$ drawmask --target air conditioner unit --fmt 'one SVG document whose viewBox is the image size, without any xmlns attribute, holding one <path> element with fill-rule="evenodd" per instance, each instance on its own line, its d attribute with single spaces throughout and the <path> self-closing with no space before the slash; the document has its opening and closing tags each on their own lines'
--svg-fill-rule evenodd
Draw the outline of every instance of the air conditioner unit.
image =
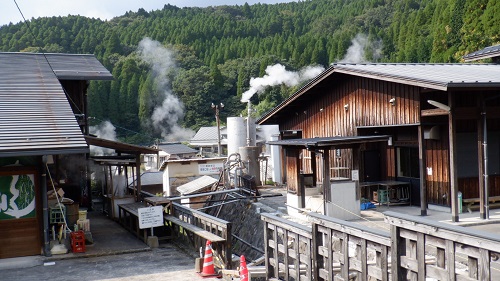
<svg viewBox="0 0 500 281">
<path fill-rule="evenodd" d="M 424 132 L 424 139 L 433 140 L 439 140 L 440 138 L 440 130 L 439 126 L 434 126 L 429 129 L 425 129 Z"/>
</svg>

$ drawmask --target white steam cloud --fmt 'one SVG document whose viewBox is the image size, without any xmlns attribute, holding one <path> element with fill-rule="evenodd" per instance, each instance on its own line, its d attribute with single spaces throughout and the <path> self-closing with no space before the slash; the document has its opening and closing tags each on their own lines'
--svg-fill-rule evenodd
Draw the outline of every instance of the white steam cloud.
<svg viewBox="0 0 500 281">
<path fill-rule="evenodd" d="M 114 141 L 116 141 L 116 129 L 114 125 L 110 122 L 109 121 L 105 121 L 95 126 L 90 126 L 89 129 L 90 133 L 97 136 L 99 138 Z M 91 154 L 95 156 L 109 155 L 113 154 L 114 150 L 96 146 L 90 146 Z"/>
<path fill-rule="evenodd" d="M 248 102 L 253 95 L 257 93 L 262 93 L 267 87 L 280 85 L 284 84 L 288 86 L 295 86 L 303 82 L 311 79 L 315 77 L 321 73 L 325 69 L 320 66 L 308 66 L 302 69 L 298 72 L 287 71 L 283 65 L 280 64 L 276 64 L 271 66 L 267 66 L 266 71 L 265 69 L 266 74 L 262 77 L 252 78 L 250 80 L 250 89 L 243 93 L 241 100 L 243 102 Z"/>
<path fill-rule="evenodd" d="M 156 130 L 159 130 L 165 141 L 178 141 L 190 139 L 194 134 L 192 130 L 180 127 L 178 123 L 184 116 L 184 106 L 180 100 L 173 94 L 169 88 L 168 73 L 175 68 L 174 52 L 164 47 L 160 43 L 149 38 L 145 38 L 139 42 L 138 51 L 140 58 L 151 66 L 152 72 L 158 91 L 163 94 L 162 98 L 161 105 L 155 108 L 151 117 L 152 124 Z"/>
<path fill-rule="evenodd" d="M 369 41 L 367 36 L 363 34 L 358 34 L 351 40 L 351 46 L 349 47 L 345 56 L 342 60 L 338 61 L 341 63 L 367 63 L 366 56 L 366 51 L 372 51 L 372 59 L 377 60 L 381 55 L 381 41 L 371 42 Z"/>
</svg>

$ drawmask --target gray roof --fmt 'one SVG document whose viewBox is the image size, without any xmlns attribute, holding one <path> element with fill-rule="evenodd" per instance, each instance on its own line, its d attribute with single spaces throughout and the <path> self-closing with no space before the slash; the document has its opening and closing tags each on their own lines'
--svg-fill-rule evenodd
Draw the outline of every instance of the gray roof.
<svg viewBox="0 0 500 281">
<path fill-rule="evenodd" d="M 192 194 L 214 185 L 218 180 L 210 176 L 205 175 L 185 184 L 181 185 L 182 186 L 177 187 L 177 190 L 180 194 L 185 195 Z"/>
<path fill-rule="evenodd" d="M 170 144 L 159 144 L 159 149 L 171 155 L 186 154 L 193 153 L 197 153 L 197 150 L 191 148 L 183 144 L 179 143 L 172 143 Z"/>
<path fill-rule="evenodd" d="M 42 54 L 20 53 L 0 53 L 0 157 L 31 155 L 80 153 L 88 153 L 88 147 L 61 84 Z M 73 65 L 73 72 L 79 72 L 78 65 Z M 57 54 L 52 54 L 48 57 L 60 58 Z M 93 56 L 94 64 L 100 64 Z M 60 55 L 64 57 L 77 58 L 67 55 Z M 90 56 L 85 58 L 90 60 Z"/>
<path fill-rule="evenodd" d="M 190 145 L 217 145 L 218 141 L 218 134 L 216 125 L 211 127 L 201 127 L 196 134 L 192 137 L 190 141 Z M 221 144 L 227 144 L 227 139 L 222 135 L 226 134 L 226 129 L 225 127 L 221 127 Z"/>
<path fill-rule="evenodd" d="M 162 185 L 163 183 L 163 172 L 143 172 L 145 173 L 141 174 L 141 186 L 154 185 Z M 133 178 L 129 178 L 128 182 L 130 186 L 135 180 Z"/>
<path fill-rule="evenodd" d="M 287 146 L 296 147 L 302 147 L 311 149 L 315 149 L 317 147 L 329 147 L 344 148 L 369 142 L 378 142 L 387 141 L 390 136 L 388 135 L 376 135 L 372 136 L 358 136 L 336 137 L 322 137 L 318 138 L 296 139 L 290 139 L 273 141 L 269 141 L 268 144 L 273 145 Z"/>
<path fill-rule="evenodd" d="M 327 78 L 334 77 L 338 73 L 370 78 L 378 80 L 386 81 L 444 91 L 446 91 L 451 88 L 474 88 L 479 87 L 492 88 L 496 88 L 500 87 L 500 65 L 494 64 L 420 64 L 412 63 L 356 64 L 335 64 L 313 79 L 291 96 L 259 119 L 257 123 L 262 124 L 276 113 L 306 93 L 312 88 Z"/>
<path fill-rule="evenodd" d="M 44 54 L 59 80 L 112 80 L 113 78 L 110 72 L 97 60 L 93 54 L 50 54 Z M 44 56 L 41 54 L 29 54 L 33 55 Z M 16 54 L 22 55 L 25 53 L 17 53 Z"/>
<path fill-rule="evenodd" d="M 333 72 L 344 73 L 404 84 L 423 87 L 445 91 L 453 87 L 496 87 L 500 86 L 500 66 L 492 64 L 402 64 L 335 64 L 333 67 Z"/>
<path fill-rule="evenodd" d="M 490 46 L 478 51 L 463 56 L 463 58 L 466 62 L 468 61 L 472 61 L 489 58 L 495 57 L 499 57 L 500 55 L 500 45 L 496 45 L 494 46 Z"/>
</svg>

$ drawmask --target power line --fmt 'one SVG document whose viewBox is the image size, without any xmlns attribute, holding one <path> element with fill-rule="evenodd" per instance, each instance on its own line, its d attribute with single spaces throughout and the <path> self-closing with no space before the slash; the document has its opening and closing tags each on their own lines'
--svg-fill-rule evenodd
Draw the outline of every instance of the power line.
<svg viewBox="0 0 500 281">
<path fill-rule="evenodd" d="M 26 19 L 16 0 L 14 0 L 14 2 L 23 19 L 24 23 L 27 27 L 29 32 L 32 36 L 35 41 L 40 45 L 40 50 L 42 54 L 53 74 L 57 77 L 57 76 L 53 68 L 48 59 L 42 46 L 42 42 L 39 41 L 32 30 L 30 25 L 28 21 Z M 71 98 L 65 89 L 62 85 L 58 80 L 59 83 L 68 100 L 73 104 L 77 111 L 81 114 L 83 114 L 83 113 L 73 100 Z"/>
</svg>

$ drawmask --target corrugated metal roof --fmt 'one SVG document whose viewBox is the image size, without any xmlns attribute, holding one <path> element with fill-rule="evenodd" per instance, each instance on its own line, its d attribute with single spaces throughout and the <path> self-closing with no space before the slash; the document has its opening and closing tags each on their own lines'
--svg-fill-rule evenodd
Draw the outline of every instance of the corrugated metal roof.
<svg viewBox="0 0 500 281">
<path fill-rule="evenodd" d="M 449 88 L 454 87 L 483 87 L 500 86 L 500 66 L 493 64 L 402 64 L 334 64 L 334 72 L 344 73 L 404 84 L 428 88 L 445 91 Z"/>
<path fill-rule="evenodd" d="M 159 149 L 171 155 L 186 154 L 193 153 L 197 153 L 197 150 L 191 148 L 183 144 L 179 143 L 171 143 L 169 144 L 159 144 Z"/>
<path fill-rule="evenodd" d="M 209 187 L 218 182 L 218 180 L 210 176 L 205 175 L 192 181 L 177 187 L 177 191 L 182 195 L 185 195 L 192 194 Z"/>
<path fill-rule="evenodd" d="M 463 58 L 466 62 L 489 58 L 496 57 L 500 56 L 500 45 L 496 45 L 494 46 L 490 46 L 478 51 L 463 56 Z"/>
<path fill-rule="evenodd" d="M 107 148 L 116 150 L 115 152 L 125 153 L 140 154 L 156 154 L 159 150 L 155 148 L 146 147 L 115 141 L 104 139 L 86 135 L 85 138 L 88 144 L 91 145 Z"/>
<path fill-rule="evenodd" d="M 54 72 L 59 80 L 111 80 L 114 78 L 111 74 L 96 58 L 93 54 L 59 54 L 49 53 L 45 54 L 37 53 L 0 53 L 0 56 L 8 57 L 11 60 L 21 59 L 23 57 L 29 57 L 33 56 L 38 57 L 37 60 L 42 63 L 48 60 Z"/>
<path fill-rule="evenodd" d="M 39 54 L 9 53 L 0 53 L 0 157 L 53 154 L 88 153 L 88 146 L 77 123 L 69 103 L 56 75 L 53 73 L 43 55 Z M 75 71 L 80 68 L 74 66 Z"/>
<path fill-rule="evenodd" d="M 477 87 L 494 88 L 500 87 L 500 65 L 494 64 L 414 64 L 410 63 L 360 64 L 346 64 L 334 64 L 276 107 L 261 117 L 257 122 L 261 125 L 282 109 L 300 97 L 327 78 L 335 76 L 338 73 L 370 78 L 378 80 L 387 81 L 437 90 L 446 91 L 450 88 L 473 88 Z"/>
<path fill-rule="evenodd" d="M 351 147 L 349 146 L 370 142 L 376 142 L 387 141 L 390 136 L 386 135 L 375 135 L 373 136 L 358 136 L 336 137 L 320 137 L 316 138 L 296 139 L 291 139 L 272 141 L 266 142 L 271 145 L 289 146 L 306 148 L 325 147 Z"/>
</svg>

